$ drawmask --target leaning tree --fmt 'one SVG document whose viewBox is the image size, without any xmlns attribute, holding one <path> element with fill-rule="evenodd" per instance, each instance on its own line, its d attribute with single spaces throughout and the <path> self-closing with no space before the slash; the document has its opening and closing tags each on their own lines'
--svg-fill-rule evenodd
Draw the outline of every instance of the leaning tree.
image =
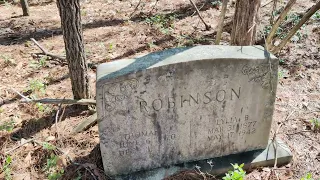
<svg viewBox="0 0 320 180">
<path fill-rule="evenodd" d="M 86 62 L 83 40 L 83 35 L 81 22 L 80 5 L 80 0 L 57 0 L 57 4 L 59 11 L 61 19 L 61 24 L 65 46 L 66 56 L 67 61 L 71 80 L 72 88 L 74 99 L 86 99 L 90 97 L 89 91 L 89 87 L 88 66 Z"/>
</svg>

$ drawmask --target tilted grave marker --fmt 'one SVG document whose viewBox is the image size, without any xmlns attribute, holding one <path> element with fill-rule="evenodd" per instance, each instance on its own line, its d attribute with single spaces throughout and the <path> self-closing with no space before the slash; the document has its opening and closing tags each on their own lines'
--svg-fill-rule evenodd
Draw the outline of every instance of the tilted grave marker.
<svg viewBox="0 0 320 180">
<path fill-rule="evenodd" d="M 242 47 L 224 46 L 197 46 L 189 48 L 178 48 L 150 54 L 134 59 L 119 60 L 98 66 L 97 75 L 97 108 L 101 151 L 105 170 L 108 175 L 114 176 L 187 162 L 206 159 L 266 148 L 268 142 L 274 106 L 277 83 L 278 60 L 273 55 L 269 55 L 261 46 L 246 46 Z"/>
</svg>

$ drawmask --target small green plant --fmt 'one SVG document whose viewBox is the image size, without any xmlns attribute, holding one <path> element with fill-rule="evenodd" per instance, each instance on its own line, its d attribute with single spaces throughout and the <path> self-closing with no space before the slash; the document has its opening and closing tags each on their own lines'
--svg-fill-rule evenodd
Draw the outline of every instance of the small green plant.
<svg viewBox="0 0 320 180">
<path fill-rule="evenodd" d="M 48 56 L 42 56 L 39 61 L 39 65 L 42 67 L 46 67 L 47 66 L 47 62 Z"/>
<path fill-rule="evenodd" d="M 31 64 L 29 66 L 35 69 L 37 69 L 42 68 L 47 66 L 47 64 L 48 56 L 43 56 L 38 60 L 40 61 L 31 61 Z"/>
<path fill-rule="evenodd" d="M 0 131 L 5 131 L 10 132 L 14 129 L 14 125 L 15 123 L 13 119 L 12 119 L 8 122 L 4 122 L 4 123 L 0 125 Z"/>
<path fill-rule="evenodd" d="M 312 174 L 311 173 L 307 173 L 304 177 L 301 178 L 301 180 L 315 180 L 312 178 Z"/>
<path fill-rule="evenodd" d="M 41 82 L 38 80 L 31 80 L 29 83 L 30 90 L 32 90 L 34 92 L 41 92 L 43 95 L 45 92 L 45 88 L 46 88 L 45 84 Z"/>
<path fill-rule="evenodd" d="M 217 1 L 213 1 L 212 0 L 211 5 L 215 7 L 220 7 L 222 4 L 223 3 L 219 0 L 215 0 Z"/>
<path fill-rule="evenodd" d="M 277 32 L 276 30 L 275 36 L 281 39 L 283 39 L 285 36 L 285 34 L 283 34 L 283 28 L 282 27 L 278 27 Z M 270 25 L 266 26 L 265 26 L 263 30 L 264 34 L 267 35 L 269 34 L 272 28 L 272 26 Z"/>
<path fill-rule="evenodd" d="M 16 64 L 14 60 L 15 59 L 10 58 L 10 57 L 5 55 L 1 55 L 0 58 L 4 60 L 4 65 L 5 67 L 12 66 L 16 66 Z"/>
<path fill-rule="evenodd" d="M 45 171 L 47 175 L 49 180 L 56 180 L 60 178 L 61 178 L 64 173 L 64 170 L 59 168 L 57 162 L 58 164 L 59 157 L 53 154 L 51 154 L 49 159 L 48 157 L 46 165 L 44 168 L 44 172 Z"/>
<path fill-rule="evenodd" d="M 114 47 L 112 43 L 109 44 L 109 50 L 108 48 L 109 53 L 112 52 Z"/>
<path fill-rule="evenodd" d="M 320 19 L 320 11 L 316 11 L 318 12 L 314 12 L 316 13 L 312 15 L 314 16 L 310 17 L 314 20 L 319 21 Z"/>
<path fill-rule="evenodd" d="M 12 160 L 11 156 L 7 156 L 5 160 L 4 165 L 2 168 L 2 170 L 4 173 L 5 180 L 11 180 L 12 178 L 11 173 L 11 169 L 10 167 Z"/>
<path fill-rule="evenodd" d="M 0 114 L 4 112 L 4 109 L 0 107 Z"/>
<path fill-rule="evenodd" d="M 238 165 L 237 163 L 235 164 L 230 164 L 232 165 L 234 170 L 227 173 L 226 174 L 222 179 L 225 180 L 243 180 L 245 177 L 246 173 L 243 169 L 244 164 Z"/>
<path fill-rule="evenodd" d="M 278 79 L 282 79 L 284 76 L 284 72 L 281 70 L 279 70 L 278 73 Z"/>
<path fill-rule="evenodd" d="M 150 42 L 147 44 L 150 49 L 155 48 L 153 47 L 157 47 L 156 46 L 152 40 L 151 42 Z"/>
<path fill-rule="evenodd" d="M 172 32 L 174 27 L 173 21 L 174 22 L 176 18 L 176 16 L 174 15 L 163 15 L 159 14 L 148 18 L 146 18 L 145 22 L 148 24 L 156 26 L 163 34 L 168 34 Z"/>
<path fill-rule="evenodd" d="M 45 142 L 42 144 L 42 147 L 47 150 L 54 150 L 57 148 L 55 146 L 49 143 Z"/>
<path fill-rule="evenodd" d="M 312 125 L 314 130 L 316 131 L 320 130 L 320 120 L 317 118 L 313 119 L 312 118 L 311 123 Z"/>
<path fill-rule="evenodd" d="M 49 107 L 44 105 L 41 103 L 36 103 L 35 106 L 37 107 L 38 111 L 43 112 L 47 112 L 49 109 Z"/>
</svg>

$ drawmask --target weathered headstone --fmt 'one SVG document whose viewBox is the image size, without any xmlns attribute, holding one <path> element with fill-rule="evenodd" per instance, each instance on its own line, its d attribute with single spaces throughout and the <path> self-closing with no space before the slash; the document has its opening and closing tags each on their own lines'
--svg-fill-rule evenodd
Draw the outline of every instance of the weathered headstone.
<svg viewBox="0 0 320 180">
<path fill-rule="evenodd" d="M 260 46 L 245 46 L 241 47 L 225 46 L 197 46 L 189 48 L 178 48 L 150 54 L 134 59 L 119 60 L 98 66 L 97 75 L 97 108 L 101 151 L 105 170 L 107 174 L 113 176 L 127 174 L 137 171 L 169 166 L 180 163 L 195 161 L 266 148 L 268 143 L 276 93 L 278 61 L 276 57 L 268 53 Z"/>
</svg>

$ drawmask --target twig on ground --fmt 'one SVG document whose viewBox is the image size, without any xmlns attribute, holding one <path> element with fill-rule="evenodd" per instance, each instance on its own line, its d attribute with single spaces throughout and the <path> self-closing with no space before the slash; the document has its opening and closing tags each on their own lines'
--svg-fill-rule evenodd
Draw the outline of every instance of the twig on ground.
<svg viewBox="0 0 320 180">
<path fill-rule="evenodd" d="M 32 99 L 29 98 L 25 96 L 16 90 L 12 88 L 10 89 L 19 95 L 27 101 L 25 102 L 32 102 Z"/>
<path fill-rule="evenodd" d="M 34 99 L 32 100 L 30 99 L 26 101 L 19 101 L 22 103 L 34 103 L 51 104 L 70 104 L 87 105 L 94 105 L 96 104 L 96 100 L 92 99 L 82 99 L 78 100 L 70 99 L 52 99 L 46 98 L 44 99 Z"/>
<path fill-rule="evenodd" d="M 62 61 L 62 62 L 67 60 L 66 59 L 66 58 L 62 56 L 56 55 L 53 54 L 49 52 L 45 49 L 33 38 L 29 39 L 34 42 L 37 47 L 44 53 L 42 54 L 52 57 L 54 59 L 58 59 Z"/>
<path fill-rule="evenodd" d="M 59 138 L 58 126 L 57 125 L 59 118 L 59 114 L 61 110 L 62 102 L 61 104 L 60 102 L 59 107 L 56 113 L 55 119 L 55 123 L 56 133 Z M 64 97 L 63 100 L 65 99 Z"/>
<path fill-rule="evenodd" d="M 275 175 L 277 179 L 278 180 L 279 180 L 279 179 L 278 175 L 276 171 L 273 170 L 276 168 L 277 168 L 277 161 L 278 155 L 277 151 L 278 149 L 278 145 L 276 141 L 276 138 L 279 133 L 280 128 L 281 128 L 285 121 L 287 121 L 289 118 L 295 111 L 292 111 L 290 114 L 289 112 L 285 119 L 281 122 L 280 123 L 277 129 L 274 134 L 271 142 L 274 147 L 275 160 L 273 168 L 272 168 L 270 173 L 272 173 L 272 171 Z"/>
<path fill-rule="evenodd" d="M 35 139 L 30 139 L 28 140 L 27 140 L 19 145 L 4 153 L 6 155 L 19 148 L 30 142 L 31 142 Z"/>
<path fill-rule="evenodd" d="M 79 133 L 86 130 L 97 123 L 97 113 L 95 113 L 88 118 L 81 122 L 78 126 L 73 129 L 72 133 L 74 134 Z"/>
<path fill-rule="evenodd" d="M 131 19 L 133 15 L 137 10 L 141 3 L 141 0 L 139 0 L 139 1 L 134 10 L 129 16 L 129 19 Z"/>
<path fill-rule="evenodd" d="M 211 26 L 206 23 L 203 19 L 199 11 L 199 10 L 192 0 L 189 0 L 190 2 L 196 10 L 197 13 L 202 22 L 204 23 L 206 30 L 210 30 Z"/>
</svg>

